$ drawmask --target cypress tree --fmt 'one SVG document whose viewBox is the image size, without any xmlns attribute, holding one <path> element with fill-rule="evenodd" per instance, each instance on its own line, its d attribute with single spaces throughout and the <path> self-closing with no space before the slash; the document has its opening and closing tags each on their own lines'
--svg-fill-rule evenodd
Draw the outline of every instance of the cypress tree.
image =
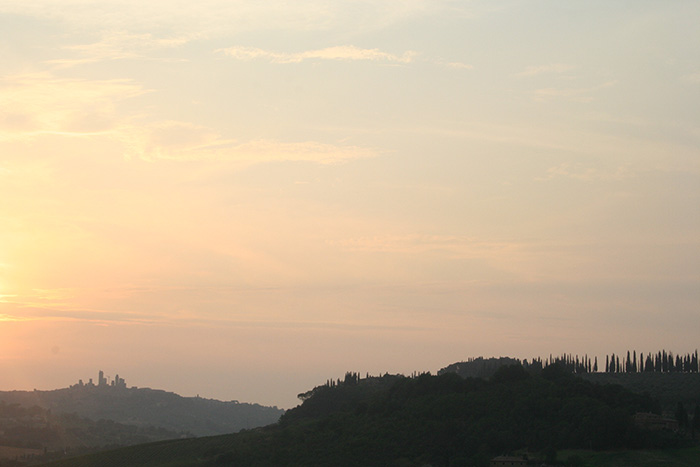
<svg viewBox="0 0 700 467">
<path fill-rule="evenodd" d="M 644 370 L 648 372 L 653 372 L 654 370 L 654 366 L 652 357 L 651 353 L 649 353 L 646 358 L 645 364 L 644 366 Z"/>
<path fill-rule="evenodd" d="M 625 366 L 624 371 L 627 372 L 631 372 L 632 368 L 632 365 L 631 358 L 629 350 L 628 349 L 625 362 Z"/>
</svg>

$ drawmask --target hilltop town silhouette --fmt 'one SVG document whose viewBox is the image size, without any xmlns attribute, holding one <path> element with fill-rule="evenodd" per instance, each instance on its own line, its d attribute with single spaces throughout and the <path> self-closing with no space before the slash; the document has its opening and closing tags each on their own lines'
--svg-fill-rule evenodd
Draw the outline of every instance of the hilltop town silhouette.
<svg viewBox="0 0 700 467">
<path fill-rule="evenodd" d="M 77 384 L 70 386 L 71 388 L 94 387 L 109 387 L 121 389 L 126 389 L 126 383 L 124 379 L 119 377 L 118 373 L 113 380 L 109 381 L 107 377 L 105 377 L 104 373 L 101 369 L 98 374 L 98 381 L 97 385 L 95 385 L 92 378 L 89 379 L 88 383 L 84 383 L 80 378 Z"/>
<path fill-rule="evenodd" d="M 92 377 L 86 382 L 82 379 L 67 388 L 48 390 L 18 391 L 0 391 L 0 400 L 9 405 L 14 404 L 30 408 L 36 406 L 57 414 L 71 414 L 91 420 L 107 420 L 142 427 L 150 426 L 163 428 L 176 438 L 182 434 L 204 436 L 236 432 L 242 429 L 250 429 L 277 422 L 284 411 L 276 407 L 268 407 L 253 403 L 243 403 L 236 400 L 224 401 L 199 397 L 188 397 L 164 390 L 133 386 L 127 387 L 125 379 L 116 374 L 113 379 L 100 369 L 96 382 Z"/>
</svg>

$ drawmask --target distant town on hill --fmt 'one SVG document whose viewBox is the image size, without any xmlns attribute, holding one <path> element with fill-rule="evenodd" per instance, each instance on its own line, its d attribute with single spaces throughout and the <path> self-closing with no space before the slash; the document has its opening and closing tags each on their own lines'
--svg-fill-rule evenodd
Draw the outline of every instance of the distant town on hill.
<svg viewBox="0 0 700 467">
<path fill-rule="evenodd" d="M 106 378 L 103 371 L 99 371 L 96 385 L 91 377 L 86 384 L 81 380 L 67 388 L 44 391 L 0 391 L 0 401 L 25 407 L 35 406 L 58 413 L 66 413 L 92 420 L 108 420 L 140 427 L 159 427 L 173 432 L 193 436 L 205 436 L 235 432 L 275 423 L 285 411 L 281 409 L 252 403 L 243 403 L 236 401 L 222 401 L 198 397 L 184 397 L 174 393 L 150 388 L 127 387 L 125 379 L 117 375 L 111 381 Z"/>
<path fill-rule="evenodd" d="M 124 379 L 120 378 L 118 374 L 115 377 L 110 383 L 107 377 L 105 377 L 104 372 L 100 369 L 98 376 L 98 382 L 97 387 L 103 387 L 110 386 L 110 387 L 126 389 L 126 383 Z M 94 387 L 95 385 L 92 378 L 91 377 L 86 385 L 81 378 L 76 385 L 71 386 L 71 388 L 80 387 Z"/>
</svg>

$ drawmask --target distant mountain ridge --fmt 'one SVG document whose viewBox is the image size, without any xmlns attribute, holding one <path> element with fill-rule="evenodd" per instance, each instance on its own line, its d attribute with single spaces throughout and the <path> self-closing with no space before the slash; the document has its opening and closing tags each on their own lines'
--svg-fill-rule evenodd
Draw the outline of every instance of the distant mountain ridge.
<svg viewBox="0 0 700 467">
<path fill-rule="evenodd" d="M 171 392 L 147 388 L 127 388 L 124 384 L 108 385 L 78 384 L 67 388 L 45 391 L 0 391 L 0 400 L 8 404 L 18 404 L 24 407 L 38 406 L 56 413 L 74 413 L 81 417 L 97 421 L 103 419 L 131 425 L 161 427 L 174 432 L 186 432 L 198 436 L 205 436 L 229 433 L 276 423 L 285 411 L 278 408 L 234 401 L 227 402 L 197 397 L 184 397 Z"/>
</svg>

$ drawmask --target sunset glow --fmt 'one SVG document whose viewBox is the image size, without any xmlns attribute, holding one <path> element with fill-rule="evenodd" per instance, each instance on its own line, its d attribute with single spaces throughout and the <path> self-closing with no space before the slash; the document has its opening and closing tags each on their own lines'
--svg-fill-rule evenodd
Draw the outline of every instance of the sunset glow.
<svg viewBox="0 0 700 467">
<path fill-rule="evenodd" d="M 296 394 L 345 373 L 434 371 L 453 362 L 482 355 L 527 358 L 564 352 L 595 355 L 626 350 L 690 352 L 699 347 L 700 309 L 700 5 L 692 2 L 454 2 L 437 0 L 349 2 L 162 1 L 0 0 L 0 257 L 0 335 L 4 389 L 62 388 L 104 369 L 136 385 L 286 407 L 296 405 Z"/>
</svg>

